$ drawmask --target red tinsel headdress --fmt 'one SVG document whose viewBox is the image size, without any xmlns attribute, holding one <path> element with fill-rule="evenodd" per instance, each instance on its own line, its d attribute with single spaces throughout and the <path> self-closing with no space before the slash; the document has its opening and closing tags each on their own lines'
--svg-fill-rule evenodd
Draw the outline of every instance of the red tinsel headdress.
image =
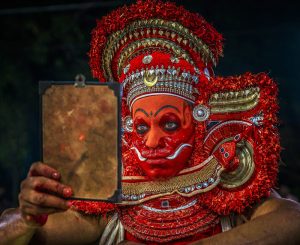
<svg viewBox="0 0 300 245">
<path fill-rule="evenodd" d="M 203 63 L 209 66 L 216 65 L 219 56 L 222 55 L 222 36 L 198 14 L 192 13 L 181 7 L 176 6 L 174 3 L 157 0 L 149 0 L 143 1 L 139 0 L 136 4 L 119 8 L 101 19 L 92 33 L 92 40 L 90 52 L 90 65 L 93 76 L 101 81 L 117 81 L 121 82 L 122 69 L 125 68 L 129 61 L 140 52 L 151 52 L 151 50 L 163 50 L 163 53 L 171 53 L 175 58 L 180 57 L 188 61 L 196 67 Z"/>
<path fill-rule="evenodd" d="M 122 83 L 124 88 L 124 95 L 130 108 L 135 100 L 142 96 L 148 96 L 154 93 L 169 94 L 180 97 L 190 102 L 194 102 L 199 92 L 196 87 L 201 79 L 210 77 L 212 64 L 216 65 L 218 58 L 222 53 L 222 36 L 200 16 L 177 6 L 173 3 L 156 0 L 139 1 L 131 6 L 125 6 L 114 11 L 100 20 L 93 32 L 90 54 L 90 64 L 93 75 L 101 81 L 116 81 Z"/>
</svg>

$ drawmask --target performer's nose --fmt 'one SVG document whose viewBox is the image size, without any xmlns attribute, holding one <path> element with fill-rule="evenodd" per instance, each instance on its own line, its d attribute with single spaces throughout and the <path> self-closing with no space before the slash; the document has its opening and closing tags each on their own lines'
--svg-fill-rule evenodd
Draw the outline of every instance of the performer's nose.
<svg viewBox="0 0 300 245">
<path fill-rule="evenodd" d="M 152 148 L 156 148 L 161 144 L 161 140 L 162 136 L 160 131 L 154 128 L 151 128 L 146 137 L 147 137 L 146 139 L 146 143 L 145 143 L 147 147 Z"/>
</svg>

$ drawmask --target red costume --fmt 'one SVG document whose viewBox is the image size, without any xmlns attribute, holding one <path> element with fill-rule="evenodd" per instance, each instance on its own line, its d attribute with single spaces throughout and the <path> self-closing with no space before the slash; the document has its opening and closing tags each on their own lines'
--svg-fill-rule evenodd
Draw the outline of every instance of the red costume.
<svg viewBox="0 0 300 245">
<path fill-rule="evenodd" d="M 250 73 L 234 77 L 214 77 L 212 68 L 222 53 L 222 36 L 200 16 L 168 2 L 145 0 L 116 10 L 101 19 L 94 30 L 90 53 L 90 65 L 94 76 L 101 81 L 115 81 L 123 84 L 123 96 L 122 115 L 124 131 L 123 140 L 123 158 L 122 203 L 115 205 L 109 203 L 74 201 L 73 206 L 78 210 L 91 214 L 114 213 L 102 236 L 100 244 L 111 244 L 124 240 L 138 241 L 149 244 L 167 243 L 172 244 L 184 244 L 210 236 L 228 229 L 232 226 L 230 217 L 234 214 L 242 214 L 245 210 L 269 195 L 276 180 L 280 150 L 276 114 L 278 110 L 277 99 L 277 88 L 274 82 L 264 73 L 254 75 Z"/>
</svg>

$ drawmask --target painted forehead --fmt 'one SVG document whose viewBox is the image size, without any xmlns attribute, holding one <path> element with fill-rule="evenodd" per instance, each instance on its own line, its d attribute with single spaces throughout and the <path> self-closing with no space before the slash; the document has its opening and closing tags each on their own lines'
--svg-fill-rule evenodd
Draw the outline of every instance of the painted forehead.
<svg viewBox="0 0 300 245">
<path fill-rule="evenodd" d="M 133 111 L 133 116 L 135 117 L 138 112 L 140 112 L 146 116 L 148 117 L 152 116 L 156 117 L 158 115 L 163 113 L 160 113 L 167 109 L 169 109 L 168 111 L 170 110 L 179 113 L 181 113 L 181 110 L 177 106 L 166 104 L 168 105 L 164 105 L 157 109 L 158 110 L 154 109 L 149 111 L 145 110 L 144 109 L 139 107 Z"/>
<path fill-rule="evenodd" d="M 149 117 L 151 115 L 157 116 L 159 114 L 163 111 L 167 110 L 176 113 L 181 114 L 186 103 L 184 100 L 171 96 L 150 96 L 152 97 L 143 98 L 139 100 L 138 100 L 133 104 L 132 111 L 132 117 L 136 116 L 139 112 L 144 114 Z"/>
</svg>

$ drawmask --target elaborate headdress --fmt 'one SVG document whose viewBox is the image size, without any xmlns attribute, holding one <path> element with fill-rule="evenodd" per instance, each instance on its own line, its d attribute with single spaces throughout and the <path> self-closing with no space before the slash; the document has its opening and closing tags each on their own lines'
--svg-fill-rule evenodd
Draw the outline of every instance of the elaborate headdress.
<svg viewBox="0 0 300 245">
<path fill-rule="evenodd" d="M 276 113 L 278 109 L 276 98 L 277 88 L 273 81 L 264 73 L 254 75 L 247 73 L 243 76 L 223 78 L 214 78 L 212 69 L 222 52 L 222 36 L 200 16 L 172 3 L 155 0 L 147 0 L 119 8 L 101 19 L 93 31 L 90 54 L 90 64 L 93 76 L 101 81 L 115 81 L 123 84 L 123 99 L 122 114 L 125 129 L 123 145 L 124 159 L 124 199 L 127 204 L 141 202 L 150 198 L 176 192 L 184 196 L 190 196 L 200 193 L 199 200 L 212 210 L 219 214 L 228 214 L 233 211 L 240 212 L 264 196 L 268 195 L 276 180 L 280 147 L 278 134 L 275 126 L 277 122 Z M 169 183 L 165 189 L 161 189 L 163 185 L 150 183 L 150 189 L 143 183 L 136 188 L 131 188 L 132 180 L 126 182 L 126 176 L 137 176 L 141 175 L 132 158 L 128 161 L 131 144 L 131 130 L 130 107 L 136 99 L 154 94 L 167 94 L 179 97 L 194 104 L 193 114 L 196 126 L 195 132 L 196 138 L 194 151 L 187 170 L 179 175 L 174 183 Z M 194 174 L 192 179 L 184 176 L 187 172 Z M 158 189 L 151 193 L 155 185 Z M 231 166 L 238 161 L 238 166 Z"/>
<path fill-rule="evenodd" d="M 141 96 L 146 96 L 152 93 L 167 93 L 181 97 L 189 101 L 194 102 L 198 93 L 194 85 L 198 83 L 201 75 L 210 76 L 212 65 L 216 65 L 218 58 L 222 53 L 222 36 L 198 14 L 192 14 L 182 7 L 178 7 L 173 3 L 157 1 L 139 1 L 135 4 L 118 9 L 99 21 L 93 32 L 92 46 L 90 52 L 90 64 L 93 75 L 101 81 L 114 81 L 121 82 L 124 87 L 124 96 L 130 106 L 134 100 Z"/>
</svg>

